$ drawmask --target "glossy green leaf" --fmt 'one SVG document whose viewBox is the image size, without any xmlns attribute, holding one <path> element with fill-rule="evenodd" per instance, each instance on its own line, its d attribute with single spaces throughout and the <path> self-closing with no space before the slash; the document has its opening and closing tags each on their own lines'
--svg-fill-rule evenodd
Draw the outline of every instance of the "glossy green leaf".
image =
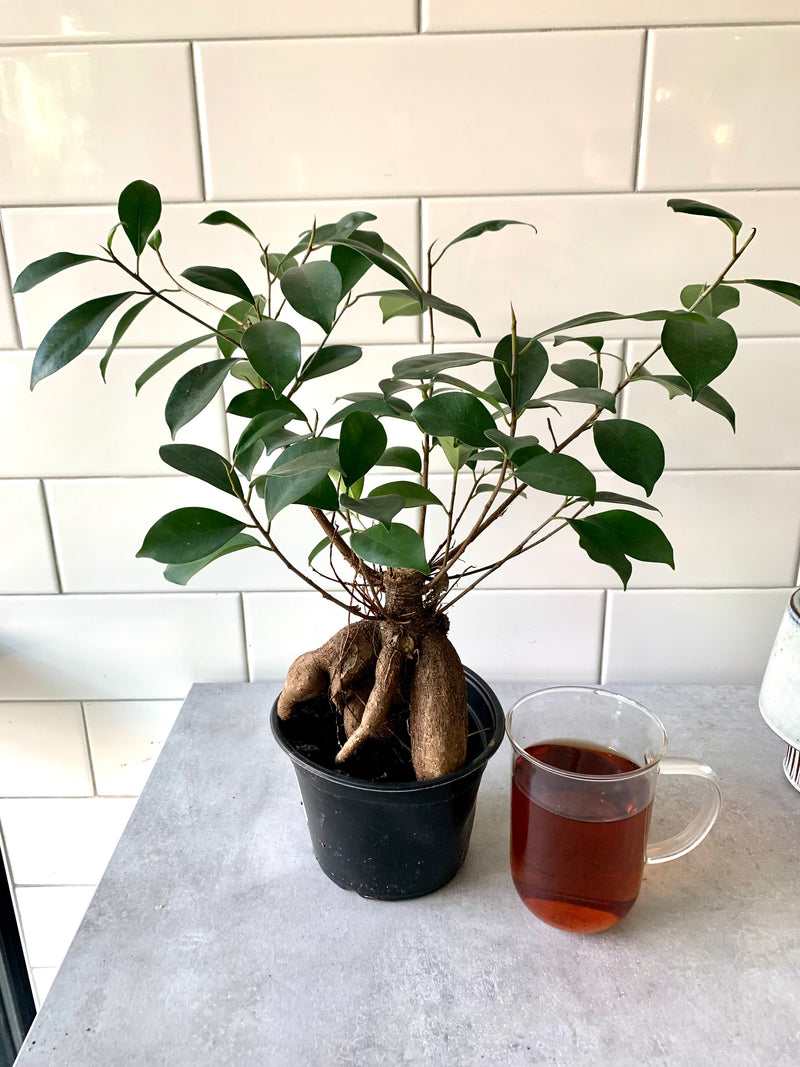
<svg viewBox="0 0 800 1067">
<path fill-rule="evenodd" d="M 693 199 L 673 198 L 667 201 L 667 206 L 671 208 L 677 213 L 683 213 L 716 218 L 723 222 L 734 235 L 738 235 L 742 226 L 741 220 L 726 210 Z"/>
<path fill-rule="evenodd" d="M 180 275 L 193 284 L 212 291 L 235 296 L 251 305 L 255 305 L 255 298 L 242 278 L 234 271 L 228 268 L 208 265 L 202 265 L 188 268 Z"/>
<path fill-rule="evenodd" d="M 230 414 L 251 419 L 258 415 L 277 412 L 286 412 L 293 419 L 304 419 L 303 413 L 295 403 L 286 397 L 282 396 L 275 396 L 270 389 L 257 388 L 240 393 L 233 397 L 229 404 L 227 409 Z"/>
<path fill-rule="evenodd" d="M 387 495 L 372 499 L 368 498 L 363 500 L 342 494 L 340 498 L 340 507 L 378 521 L 388 529 L 394 518 L 405 505 L 402 497 L 398 495 Z"/>
<path fill-rule="evenodd" d="M 289 269 L 297 266 L 297 260 L 291 255 L 287 253 L 269 253 L 266 258 L 262 253 L 261 261 L 267 268 L 270 274 L 279 278 Z"/>
<path fill-rule="evenodd" d="M 602 386 L 602 370 L 598 363 L 591 360 L 576 358 L 552 365 L 552 369 L 555 374 L 578 388 L 598 388 Z"/>
<path fill-rule="evenodd" d="M 616 401 L 613 393 L 597 388 L 574 388 L 549 394 L 541 399 L 545 401 L 554 401 L 590 404 L 612 412 L 616 412 Z"/>
<path fill-rule="evenodd" d="M 466 444 L 477 446 L 486 445 L 486 431 L 494 428 L 494 419 L 485 406 L 476 398 L 468 394 L 454 392 L 435 395 L 423 401 L 412 412 L 413 418 L 424 432 L 435 437 L 453 437 Z"/>
<path fill-rule="evenodd" d="M 516 468 L 515 473 L 517 478 L 534 489 L 563 496 L 574 496 L 593 502 L 596 491 L 596 481 L 594 475 L 580 462 L 572 457 L 558 453 L 545 452 L 531 458 Z"/>
<path fill-rule="evenodd" d="M 703 298 L 694 310 L 701 314 L 716 317 L 739 306 L 740 300 L 740 295 L 737 289 L 731 286 L 719 285 L 708 295 Z M 702 285 L 693 284 L 686 286 L 681 290 L 680 299 L 683 306 L 688 309 L 696 302 L 706 287 Z"/>
<path fill-rule="evenodd" d="M 315 261 L 287 270 L 280 279 L 281 290 L 292 308 L 305 318 L 317 323 L 327 332 L 331 329 L 341 295 L 342 282 L 339 272 L 332 263 L 324 261 Z"/>
<path fill-rule="evenodd" d="M 412 448 L 404 446 L 394 446 L 386 449 L 380 459 L 376 462 L 376 466 L 392 467 L 406 469 L 419 473 L 422 469 L 422 460 L 420 455 Z"/>
<path fill-rule="evenodd" d="M 231 362 L 231 376 L 236 379 L 247 383 L 255 389 L 260 389 L 264 387 L 260 376 L 253 367 L 247 360 L 236 360 Z"/>
<path fill-rule="evenodd" d="M 534 395 L 547 371 L 548 365 L 547 352 L 539 342 L 523 337 L 517 337 L 517 350 L 515 379 L 512 384 L 512 335 L 508 334 L 500 340 L 494 350 L 494 367 L 495 377 L 505 400 L 510 406 L 513 395 L 515 408 L 519 413 Z"/>
<path fill-rule="evenodd" d="M 216 452 L 205 447 L 192 444 L 166 444 L 159 449 L 159 455 L 164 462 L 176 470 L 204 481 L 219 489 L 232 495 L 242 497 L 241 485 L 236 474 L 227 460 Z"/>
<path fill-rule="evenodd" d="M 264 501 L 267 515 L 271 522 L 281 510 L 290 505 L 302 502 L 306 496 L 316 490 L 324 491 L 324 483 L 331 483 L 326 470 L 336 466 L 338 442 L 334 439 L 322 438 L 312 438 L 289 445 L 283 452 L 278 454 L 264 482 Z M 321 453 L 325 453 L 327 466 L 300 471 L 290 476 L 281 475 L 281 470 L 291 463 L 295 464 L 298 459 L 305 456 L 317 456 Z M 338 505 L 338 495 L 333 491 L 334 501 L 333 506 L 322 510 L 334 510 Z"/>
<path fill-rule="evenodd" d="M 129 184 L 120 195 L 118 203 L 118 217 L 137 257 L 141 255 L 146 246 L 148 238 L 160 220 L 162 203 L 159 191 L 154 185 L 142 180 L 138 180 Z"/>
<path fill-rule="evenodd" d="M 348 487 L 369 471 L 383 454 L 387 446 L 387 437 L 383 426 L 372 414 L 356 411 L 350 413 L 342 422 L 338 451 L 340 467 L 344 476 L 345 483 Z"/>
<path fill-rule="evenodd" d="M 220 319 L 216 328 L 225 336 L 217 336 L 217 344 L 222 355 L 226 358 L 231 358 L 239 347 L 244 329 L 258 318 L 255 313 L 255 306 L 249 300 L 239 300 L 230 306 Z M 239 323 L 245 323 L 243 328 Z"/>
<path fill-rule="evenodd" d="M 376 220 L 377 216 L 367 211 L 357 210 L 347 214 L 334 223 L 322 224 L 316 227 L 314 233 L 314 247 L 336 240 L 345 240 L 351 237 L 364 223 Z M 307 239 L 312 235 L 310 230 L 301 234 L 301 239 Z"/>
<path fill-rule="evenodd" d="M 379 387 L 382 393 L 387 399 L 400 392 L 407 391 L 418 387 L 414 384 L 398 379 L 392 377 L 379 380 Z"/>
<path fill-rule="evenodd" d="M 276 394 L 280 394 L 294 378 L 299 369 L 301 361 L 301 346 L 300 335 L 290 324 L 268 318 L 252 324 L 243 334 L 241 343 L 250 363 L 260 377 L 272 387 Z"/>
<path fill-rule="evenodd" d="M 539 445 L 539 439 L 531 435 L 515 436 L 513 437 L 497 429 L 487 431 L 486 436 L 492 441 L 498 444 L 509 457 L 513 457 L 525 449 Z"/>
<path fill-rule="evenodd" d="M 566 519 L 567 523 L 578 535 L 580 546 L 592 560 L 610 567 L 617 573 L 626 589 L 632 573 L 632 566 L 615 534 L 589 519 Z"/>
<path fill-rule="evenodd" d="M 88 348 L 106 321 L 116 309 L 136 293 L 129 291 L 94 298 L 66 313 L 51 327 L 39 345 L 33 361 L 30 386 L 32 390 L 39 381 L 61 369 Z"/>
<path fill-rule="evenodd" d="M 167 400 L 165 411 L 165 418 L 173 439 L 177 432 L 205 408 L 215 396 L 232 366 L 231 361 L 218 359 L 200 365 L 191 369 L 176 382 Z"/>
<path fill-rule="evenodd" d="M 447 250 L 456 244 L 466 240 L 478 237 L 487 232 L 496 232 L 503 229 L 507 226 L 525 226 L 530 228 L 537 232 L 536 227 L 532 224 L 515 220 L 490 220 L 479 223 L 468 228 L 447 244 L 437 258 L 441 258 Z"/>
<path fill-rule="evenodd" d="M 35 286 L 66 269 L 91 261 L 101 261 L 101 257 L 90 255 L 85 255 L 68 252 L 58 252 L 33 262 L 26 267 L 17 278 L 12 291 L 16 294 L 27 292 Z"/>
<path fill-rule="evenodd" d="M 278 408 L 273 408 L 255 415 L 242 432 L 234 451 L 234 457 L 237 461 L 242 454 L 246 453 L 258 442 L 264 443 L 267 439 L 271 439 L 276 432 L 282 430 L 287 422 L 291 421 L 293 417 L 292 413 Z"/>
<path fill-rule="evenodd" d="M 341 296 L 344 297 L 356 285 L 372 266 L 371 261 L 350 245 L 334 245 L 331 250 L 331 262 L 339 272 L 341 279 Z M 384 244 L 379 234 L 368 231 L 359 231 L 359 240 L 379 252 L 383 252 Z"/>
<path fill-rule="evenodd" d="M 328 345 L 317 350 L 307 361 L 300 375 L 300 380 L 304 382 L 325 375 L 338 371 L 357 362 L 362 356 L 362 348 L 352 345 Z"/>
<path fill-rule="evenodd" d="M 155 295 L 151 295 L 126 310 L 120 318 L 116 326 L 110 343 L 100 362 L 100 371 L 104 382 L 105 380 L 106 370 L 111 356 L 122 338 L 138 316 L 153 299 Z"/>
<path fill-rule="evenodd" d="M 426 556 L 424 542 L 417 532 L 404 524 L 392 523 L 388 529 L 380 524 L 363 531 L 352 533 L 350 540 L 350 546 L 359 557 L 367 562 L 389 567 L 407 568 L 426 574 L 430 573 Z"/>
<path fill-rule="evenodd" d="M 186 563 L 175 563 L 167 565 L 164 572 L 164 578 L 174 584 L 185 586 L 194 576 L 211 563 L 224 556 L 249 547 L 264 547 L 256 538 L 248 534 L 239 533 L 219 549 L 197 560 Z"/>
<path fill-rule="evenodd" d="M 326 476 L 295 503 L 302 506 L 333 512 L 337 510 L 339 498 L 337 490 L 330 476 Z"/>
<path fill-rule="evenodd" d="M 332 543 L 327 536 L 321 539 L 312 549 L 308 556 L 308 564 L 311 565 L 316 557 L 323 551 L 331 547 Z"/>
<path fill-rule="evenodd" d="M 657 434 L 645 424 L 625 419 L 600 419 L 593 424 L 594 442 L 600 457 L 611 470 L 625 480 L 641 486 L 649 496 L 664 470 L 665 458 L 663 445 Z"/>
<path fill-rule="evenodd" d="M 253 471 L 265 450 L 264 442 L 260 440 L 255 440 L 251 446 L 247 448 L 234 453 L 234 464 L 238 471 L 242 473 L 249 481 L 252 477 Z"/>
<path fill-rule="evenodd" d="M 662 347 L 671 364 L 690 385 L 692 398 L 696 398 L 700 391 L 725 370 L 735 356 L 738 342 L 735 331 L 726 321 L 693 313 L 685 312 L 665 322 L 661 334 Z"/>
<path fill-rule="evenodd" d="M 668 319 L 675 313 L 667 310 L 655 310 L 638 313 L 626 314 L 604 311 L 585 314 L 562 322 L 539 333 L 534 337 L 537 340 L 563 330 L 585 325 L 590 325 L 600 322 L 624 320 L 653 321 L 659 321 Z"/>
<path fill-rule="evenodd" d="M 162 563 L 185 563 L 197 560 L 216 551 L 244 529 L 245 523 L 211 509 L 187 507 L 175 510 L 162 517 L 149 530 L 136 557 L 152 558 Z"/>
<path fill-rule="evenodd" d="M 160 230 L 156 229 L 147 240 L 147 245 L 157 251 L 159 251 L 162 245 L 163 238 Z"/>
<path fill-rule="evenodd" d="M 444 506 L 440 499 L 427 488 L 415 482 L 407 481 L 392 481 L 376 487 L 369 494 L 369 498 L 376 498 L 388 495 L 399 495 L 403 501 L 403 507 L 409 508 L 433 505 Z"/>
<path fill-rule="evenodd" d="M 790 282 L 777 280 L 757 279 L 745 279 L 745 284 L 751 285 L 765 290 L 780 296 L 789 301 L 800 306 L 800 285 Z"/>
<path fill-rule="evenodd" d="M 575 337 L 568 335 L 556 335 L 553 339 L 553 345 L 556 347 L 571 342 L 581 343 L 589 347 L 595 352 L 599 354 L 602 350 L 604 342 L 604 338 L 597 336 L 585 336 Z"/>
<path fill-rule="evenodd" d="M 201 220 L 201 224 L 214 225 L 212 226 L 225 225 L 230 225 L 243 231 L 256 241 L 260 245 L 260 241 L 252 230 L 245 222 L 229 211 L 225 210 L 218 210 L 213 212 Z"/>
<path fill-rule="evenodd" d="M 379 304 L 382 314 L 382 322 L 385 323 L 393 318 L 403 316 L 415 317 L 423 314 L 425 309 L 418 298 L 405 290 L 383 292 L 379 299 Z"/>
<path fill-rule="evenodd" d="M 617 539 L 626 555 L 642 561 L 663 563 L 674 569 L 674 553 L 670 543 L 660 528 L 650 520 L 636 513 L 625 510 L 612 510 L 593 515 L 585 521 L 612 533 Z"/>
<path fill-rule="evenodd" d="M 161 370 L 189 350 L 213 338 L 215 334 L 209 333 L 183 343 L 165 353 L 148 366 L 136 380 L 135 385 L 135 390 L 137 394 L 146 382 Z"/>
<path fill-rule="evenodd" d="M 475 446 L 458 442 L 456 438 L 447 435 L 437 437 L 437 442 L 442 449 L 449 464 L 455 470 L 460 470 L 463 466 L 469 462 L 476 450 Z"/>
<path fill-rule="evenodd" d="M 598 491 L 595 495 L 595 504 L 602 503 L 614 503 L 623 504 L 657 512 L 661 514 L 660 510 L 650 503 L 631 497 L 613 492 L 605 491 Z"/>
<path fill-rule="evenodd" d="M 410 421 L 411 405 L 397 397 L 386 398 L 381 395 L 375 395 L 363 395 L 362 399 L 357 400 L 335 413 L 328 421 L 325 426 L 326 429 L 341 422 L 349 415 L 354 412 L 366 412 L 378 416 L 399 418 L 405 421 Z"/>
<path fill-rule="evenodd" d="M 321 449 L 308 451 L 304 454 L 299 454 L 287 459 L 283 464 L 275 465 L 268 473 L 268 477 L 272 478 L 291 479 L 298 475 L 316 473 L 318 481 L 322 472 L 327 472 L 340 468 L 339 454 L 335 448 L 327 447 Z"/>
<path fill-rule="evenodd" d="M 694 399 L 697 403 L 720 415 L 727 420 L 735 433 L 736 427 L 736 417 L 735 412 L 730 403 L 720 394 L 710 386 L 705 386 Z M 661 375 L 653 375 L 648 373 L 646 368 L 642 368 L 631 381 L 651 381 L 660 385 L 666 390 L 670 399 L 680 395 L 685 395 L 691 397 L 691 388 L 686 380 L 682 376 L 665 374 Z"/>
<path fill-rule="evenodd" d="M 437 374 L 451 369 L 474 365 L 480 363 L 491 363 L 491 357 L 465 352 L 456 352 L 439 355 L 414 356 L 399 361 L 392 366 L 392 374 L 396 377 L 418 379 L 434 378 Z"/>
</svg>

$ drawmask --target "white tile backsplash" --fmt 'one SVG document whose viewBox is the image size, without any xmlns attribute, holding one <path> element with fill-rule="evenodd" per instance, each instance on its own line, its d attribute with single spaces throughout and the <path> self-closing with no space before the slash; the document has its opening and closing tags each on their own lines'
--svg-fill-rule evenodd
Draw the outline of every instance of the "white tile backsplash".
<svg viewBox="0 0 800 1067">
<path fill-rule="evenodd" d="M 59 968 L 94 893 L 94 886 L 36 886 L 17 889 L 17 898 L 29 964 L 33 968 Z"/>
<path fill-rule="evenodd" d="M 17 886 L 70 885 L 95 886 L 101 877 L 134 806 L 132 798 L 94 798 L 66 799 L 9 799 L 0 801 L 0 813 L 13 880 Z"/>
<path fill-rule="evenodd" d="M 40 482 L 33 480 L 0 481 L 0 542 L 2 549 L 0 556 L 0 593 L 47 593 L 58 592 L 58 583 L 53 560 L 47 516 Z"/>
<path fill-rule="evenodd" d="M 181 701 L 103 701 L 84 704 L 88 737 L 97 789 L 100 795 L 139 795 L 152 769 L 181 706 Z"/>
<path fill-rule="evenodd" d="M 630 189 L 643 35 L 638 30 L 616 32 L 534 35 L 407 37 L 318 41 L 210 43 L 197 45 L 203 123 L 209 160 L 210 195 L 216 198 L 292 197 L 335 195 L 424 195 L 499 193 L 515 191 Z M 347 109 L 346 128 L 321 106 L 348 69 L 362 91 L 357 106 Z M 277 98 L 291 84 L 291 107 L 271 109 L 268 136 L 253 139 L 250 110 L 241 106 L 242 99 Z M 310 136 L 297 138 L 299 128 L 307 128 Z"/>
<path fill-rule="evenodd" d="M 762 187 L 792 187 L 800 183 L 800 145 L 795 133 L 800 115 L 800 26 L 765 26 L 653 31 L 643 121 L 642 150 L 639 186 L 644 189 L 706 189 Z"/>
<path fill-rule="evenodd" d="M 32 702 L 0 702 L 0 797 L 49 796 L 92 796 L 93 787 L 80 704 L 75 702 L 52 703 Z"/>
<path fill-rule="evenodd" d="M 0 129 L 0 204 L 25 204 L 114 202 L 123 186 L 143 176 L 159 184 L 166 200 L 198 199 L 202 197 L 189 45 L 165 44 L 46 48 L 6 48 L 0 52 L 0 97 L 4 101 Z"/>
</svg>

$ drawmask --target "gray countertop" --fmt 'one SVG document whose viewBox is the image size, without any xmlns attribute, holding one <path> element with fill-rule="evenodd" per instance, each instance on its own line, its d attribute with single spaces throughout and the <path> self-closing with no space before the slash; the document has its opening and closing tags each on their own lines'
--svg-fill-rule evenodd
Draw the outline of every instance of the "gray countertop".
<svg viewBox="0 0 800 1067">
<path fill-rule="evenodd" d="M 481 790 L 470 852 L 463 869 L 447 887 L 429 897 L 395 904 L 365 900 L 328 882 L 313 858 L 291 764 L 272 741 L 267 714 L 278 684 L 197 685 L 193 687 L 17 1062 L 18 1067 L 218 1067 L 393 1066 L 398 1065 L 623 1067 L 642 1064 L 795 1067 L 800 1061 L 800 794 L 789 786 L 781 770 L 782 744 L 760 720 L 754 686 L 618 687 L 660 715 L 670 736 L 670 754 L 701 757 L 720 773 L 724 794 L 723 812 L 709 838 L 690 856 L 648 869 L 638 902 L 629 916 L 612 931 L 584 938 L 539 923 L 518 900 L 507 871 L 509 747 L 490 761 Z M 660 782 L 654 833 L 675 828 L 694 798 L 690 787 L 670 778 Z M 499 684 L 495 687 L 504 708 L 534 686 Z"/>
</svg>

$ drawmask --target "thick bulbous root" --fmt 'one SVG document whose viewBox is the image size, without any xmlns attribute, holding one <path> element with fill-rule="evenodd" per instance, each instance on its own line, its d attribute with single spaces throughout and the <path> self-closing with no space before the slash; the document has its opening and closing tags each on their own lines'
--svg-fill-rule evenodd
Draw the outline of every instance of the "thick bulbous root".
<svg viewBox="0 0 800 1067">
<path fill-rule="evenodd" d="M 336 706 L 342 706 L 351 687 L 374 663 L 380 647 L 377 621 L 365 620 L 339 630 L 320 648 L 302 654 L 290 666 L 278 703 L 278 716 L 283 720 L 287 720 L 299 704 L 328 692 Z"/>
<path fill-rule="evenodd" d="M 466 683 L 460 658 L 452 644 L 443 632 L 433 631 L 422 637 L 411 689 L 409 725 L 410 729 L 413 767 L 418 780 L 427 780 L 447 774 L 463 765 L 466 758 L 468 726 Z"/>
</svg>

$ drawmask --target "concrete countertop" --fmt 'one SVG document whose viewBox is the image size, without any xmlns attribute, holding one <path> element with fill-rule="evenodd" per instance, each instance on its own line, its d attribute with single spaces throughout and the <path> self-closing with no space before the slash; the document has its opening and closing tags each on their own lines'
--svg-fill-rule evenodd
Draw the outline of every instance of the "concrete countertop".
<svg viewBox="0 0 800 1067">
<path fill-rule="evenodd" d="M 490 761 L 482 786 L 470 852 L 463 870 L 446 888 L 426 898 L 400 903 L 368 902 L 326 880 L 313 858 L 291 764 L 272 741 L 267 714 L 278 684 L 197 685 L 193 687 L 17 1062 L 18 1067 L 306 1067 L 392 1067 L 396 1065 L 624 1067 L 643 1064 L 744 1067 L 795 1067 L 800 1061 L 800 794 L 787 783 L 781 768 L 783 745 L 760 720 L 755 686 L 619 686 L 661 716 L 670 737 L 670 754 L 700 757 L 719 771 L 724 793 L 722 815 L 707 841 L 688 857 L 648 869 L 638 903 L 618 928 L 586 938 L 550 929 L 529 914 L 516 895 L 507 869 L 509 745 Z M 660 783 L 653 835 L 676 828 L 694 797 L 689 786 L 667 778 Z M 535 685 L 502 684 L 494 686 L 504 708 Z"/>
</svg>

